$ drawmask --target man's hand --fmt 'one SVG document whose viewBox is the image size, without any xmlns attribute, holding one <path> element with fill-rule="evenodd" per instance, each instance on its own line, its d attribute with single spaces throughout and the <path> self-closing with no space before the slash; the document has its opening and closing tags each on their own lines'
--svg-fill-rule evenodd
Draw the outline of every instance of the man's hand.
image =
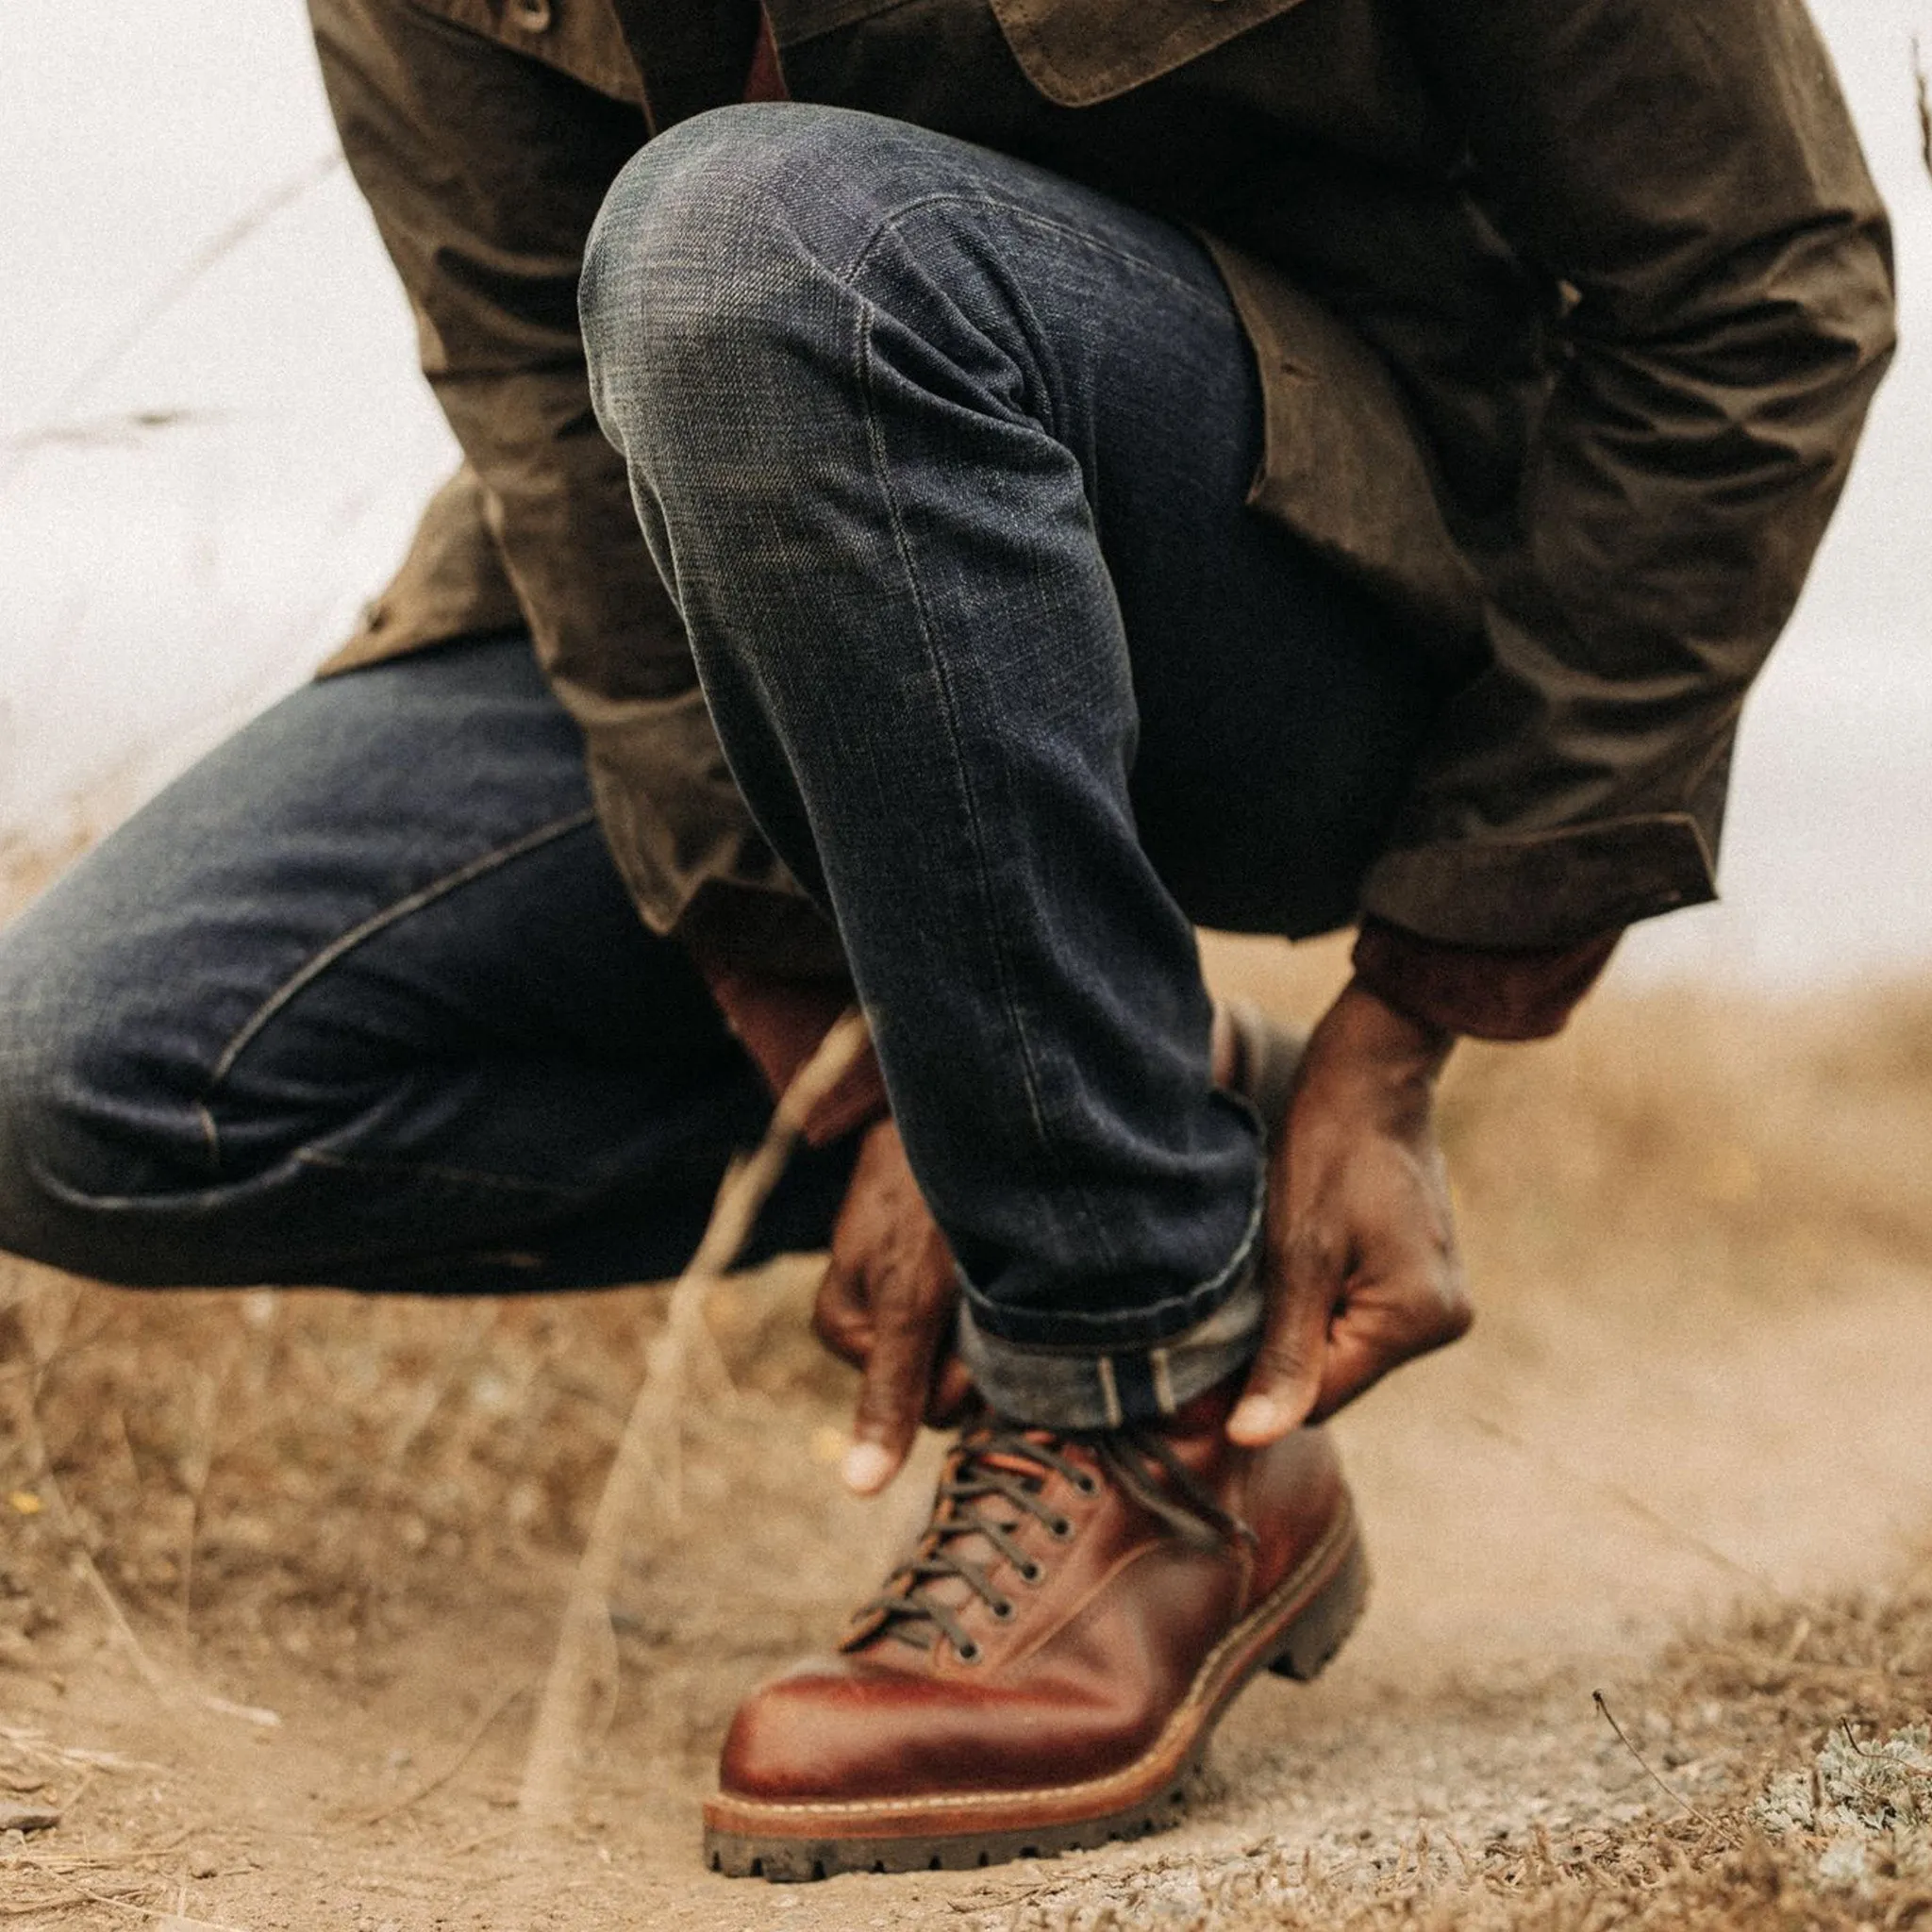
<svg viewBox="0 0 1932 1932">
<path fill-rule="evenodd" d="M 939 1425 L 957 1418 L 971 1394 L 970 1377 L 952 1349 L 958 1289 L 952 1256 L 911 1174 L 896 1127 L 889 1118 L 867 1129 L 857 1166 L 833 1232 L 830 1262 L 816 1301 L 812 1324 L 824 1344 L 863 1372 L 853 1437 L 841 1472 L 849 1489 L 870 1495 L 886 1486 L 902 1464 L 923 1419 Z"/>
<path fill-rule="evenodd" d="M 1433 1089 L 1454 1036 L 1403 1015 L 1357 981 L 1346 988 L 1316 1030 L 1306 1051 L 1285 1130 L 1274 1154 L 1263 1264 L 1270 1308 L 1263 1341 L 1227 1430 L 1233 1440 L 1255 1447 L 1276 1440 L 1304 1423 L 1324 1420 L 1403 1361 L 1459 1339 L 1473 1319 L 1454 1233 L 1445 1169 L 1432 1125 Z"/>
</svg>

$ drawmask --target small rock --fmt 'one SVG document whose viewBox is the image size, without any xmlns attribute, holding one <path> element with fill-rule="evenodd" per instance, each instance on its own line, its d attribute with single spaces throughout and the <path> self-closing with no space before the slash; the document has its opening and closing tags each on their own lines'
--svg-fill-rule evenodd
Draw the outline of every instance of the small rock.
<svg viewBox="0 0 1932 1932">
<path fill-rule="evenodd" d="M 192 1858 L 188 1868 L 190 1876 L 199 1881 L 218 1877 L 221 1868 L 217 1860 L 206 1854 L 202 1854 Z"/>
<path fill-rule="evenodd" d="M 0 1834 L 14 1832 L 25 1834 L 52 1829 L 59 1824 L 61 1813 L 58 1810 L 0 1804 Z"/>
</svg>

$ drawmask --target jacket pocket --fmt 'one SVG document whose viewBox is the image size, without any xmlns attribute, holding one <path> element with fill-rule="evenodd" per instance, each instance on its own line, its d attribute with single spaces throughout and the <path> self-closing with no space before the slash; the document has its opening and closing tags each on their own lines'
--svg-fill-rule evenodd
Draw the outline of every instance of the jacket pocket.
<svg viewBox="0 0 1932 1932">
<path fill-rule="evenodd" d="M 1423 638 L 1456 660 L 1482 626 L 1482 593 L 1475 573 L 1452 535 L 1438 497 L 1432 460 L 1387 368 L 1358 336 L 1276 270 L 1210 237 L 1204 237 L 1240 314 L 1256 356 L 1265 408 L 1263 454 L 1247 499 L 1251 508 L 1291 530 L 1314 550 L 1405 615 Z"/>
<path fill-rule="evenodd" d="M 633 105 L 642 105 L 642 87 L 610 0 L 408 0 L 409 5 L 555 68 L 598 92 Z"/>
<path fill-rule="evenodd" d="M 908 0 L 766 0 L 765 9 L 773 25 L 774 39 L 781 49 L 837 30 L 858 25 L 908 4 Z"/>
<path fill-rule="evenodd" d="M 1293 8 L 1302 0 L 989 0 L 1008 43 L 1033 85 L 1051 101 L 1065 107 L 1085 107 L 1108 100 L 1158 78 Z"/>
</svg>

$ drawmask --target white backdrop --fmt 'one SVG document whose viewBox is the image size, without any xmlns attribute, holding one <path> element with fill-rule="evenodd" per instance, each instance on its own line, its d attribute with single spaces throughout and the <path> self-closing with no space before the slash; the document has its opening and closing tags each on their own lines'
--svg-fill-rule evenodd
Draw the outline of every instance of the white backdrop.
<svg viewBox="0 0 1932 1932">
<path fill-rule="evenodd" d="M 64 0 L 57 7 L 0 8 L 0 842 L 58 839 L 77 815 L 123 808 L 241 716 L 300 679 L 396 559 L 421 499 L 454 459 L 447 435 L 415 373 L 409 319 L 334 145 L 296 0 L 248 0 L 187 11 L 154 0 Z M 1853 485 L 1793 628 L 1750 707 L 1736 784 L 1721 907 L 1651 924 L 1630 943 L 1619 970 L 1631 975 L 1692 971 L 1790 984 L 1932 958 L 1932 186 L 1921 165 L 1909 50 L 1916 30 L 1932 57 L 1932 0 L 1814 0 L 1899 228 L 1906 347 L 1878 406 Z"/>
</svg>

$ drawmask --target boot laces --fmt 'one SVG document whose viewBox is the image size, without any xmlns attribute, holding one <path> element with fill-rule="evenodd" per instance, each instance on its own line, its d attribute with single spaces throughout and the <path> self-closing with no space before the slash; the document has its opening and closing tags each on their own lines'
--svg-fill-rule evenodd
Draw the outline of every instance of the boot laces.
<svg viewBox="0 0 1932 1932">
<path fill-rule="evenodd" d="M 1072 1538 L 1074 1523 L 1043 1498 L 1048 1478 L 1057 1473 L 1084 1497 L 1098 1493 L 1102 1480 L 1064 1453 L 1071 1445 L 1086 1449 L 1108 1479 L 1183 1540 L 1208 1550 L 1237 1540 L 1255 1545 L 1255 1531 L 1222 1507 L 1157 1433 L 1137 1428 L 1057 1433 L 991 1422 L 969 1432 L 954 1448 L 938 1487 L 933 1513 L 911 1557 L 894 1573 L 882 1591 L 861 1607 L 844 1648 L 850 1651 L 883 1637 L 929 1652 L 943 1635 L 963 1663 L 976 1662 L 983 1651 L 958 1619 L 967 1600 L 937 1594 L 935 1586 L 959 1582 L 1002 1623 L 1016 1615 L 1016 1604 L 994 1582 L 991 1565 L 959 1547 L 976 1537 L 1030 1586 L 1042 1580 L 1046 1567 L 1015 1541 L 1025 1516 L 1041 1523 L 1057 1542 Z"/>
</svg>

